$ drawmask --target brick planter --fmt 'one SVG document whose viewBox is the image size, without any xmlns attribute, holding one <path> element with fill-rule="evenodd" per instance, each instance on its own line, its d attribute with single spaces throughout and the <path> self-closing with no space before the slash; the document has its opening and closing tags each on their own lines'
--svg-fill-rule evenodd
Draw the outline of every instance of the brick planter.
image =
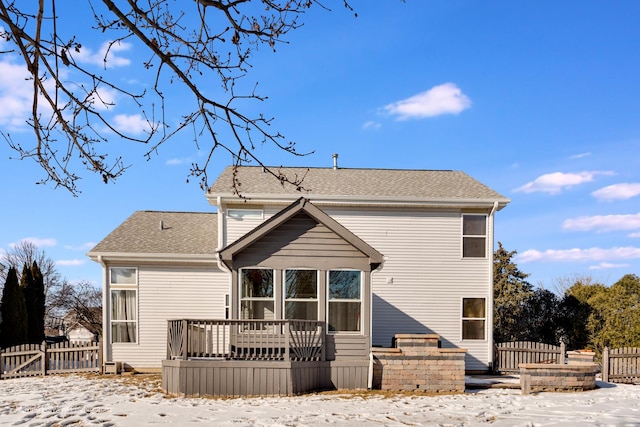
<svg viewBox="0 0 640 427">
<path fill-rule="evenodd" d="M 596 384 L 595 377 L 598 366 L 594 363 L 576 363 L 569 364 L 520 364 L 520 381 L 521 389 L 523 394 L 528 394 L 532 392 L 549 391 L 582 391 L 596 389 Z"/>
<path fill-rule="evenodd" d="M 396 348 L 373 348 L 374 366 L 373 388 L 382 390 L 423 391 L 438 393 L 464 392 L 465 386 L 465 349 L 446 349 L 438 348 L 439 336 L 434 334 L 400 334 L 395 337 Z"/>
</svg>

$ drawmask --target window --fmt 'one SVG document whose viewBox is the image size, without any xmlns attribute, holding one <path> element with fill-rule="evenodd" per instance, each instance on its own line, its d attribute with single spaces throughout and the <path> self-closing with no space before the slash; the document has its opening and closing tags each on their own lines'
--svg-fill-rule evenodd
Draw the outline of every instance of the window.
<svg viewBox="0 0 640 427">
<path fill-rule="evenodd" d="M 359 332 L 361 329 L 361 271 L 329 271 L 328 290 L 328 330 L 334 332 Z"/>
<path fill-rule="evenodd" d="M 248 219 L 263 219 L 263 214 L 262 210 L 258 209 L 227 209 L 227 217 L 239 220 Z"/>
<path fill-rule="evenodd" d="M 486 229 L 487 215 L 462 215 L 463 253 L 463 257 L 466 258 L 473 257 L 482 258 L 486 257 Z"/>
<path fill-rule="evenodd" d="M 137 343 L 137 268 L 110 268 L 110 275 L 111 299 L 111 339 L 112 343 Z"/>
<path fill-rule="evenodd" d="M 485 298 L 463 298 L 462 323 L 462 340 L 485 340 L 486 302 Z"/>
<path fill-rule="evenodd" d="M 316 270 L 285 270 L 285 291 L 284 314 L 285 319 L 318 320 L 318 274 Z"/>
<path fill-rule="evenodd" d="M 242 269 L 240 273 L 240 307 L 241 319 L 260 320 L 274 320 L 274 290 L 273 271 L 269 269 Z"/>
</svg>

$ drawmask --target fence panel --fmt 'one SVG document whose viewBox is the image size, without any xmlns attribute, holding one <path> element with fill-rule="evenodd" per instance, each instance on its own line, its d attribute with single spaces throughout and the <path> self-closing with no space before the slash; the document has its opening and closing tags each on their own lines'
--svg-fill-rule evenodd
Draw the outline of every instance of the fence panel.
<svg viewBox="0 0 640 427">
<path fill-rule="evenodd" d="M 48 345 L 44 342 L 40 344 L 25 344 L 4 349 L 0 349 L 0 379 L 39 376 L 50 374 L 55 374 L 85 372 L 100 372 L 102 368 L 102 351 L 101 344 L 97 342 L 85 343 L 73 343 L 65 342 Z"/>
<path fill-rule="evenodd" d="M 632 347 L 627 347 L 612 349 L 605 347 L 603 354 L 603 360 L 602 373 L 604 381 L 618 383 L 627 383 L 636 384 L 640 383 L 640 348 Z"/>
<path fill-rule="evenodd" d="M 519 365 L 525 363 L 564 363 L 565 351 L 565 347 L 564 343 L 557 345 L 535 342 L 521 341 L 515 342 L 508 342 L 496 344 L 496 348 L 494 366 L 495 371 L 503 374 L 520 372 Z"/>
<path fill-rule="evenodd" d="M 41 344 L 22 344 L 24 345 L 13 346 L 0 351 L 0 379 L 40 376 L 44 375 L 45 367 L 44 351 Z"/>
</svg>

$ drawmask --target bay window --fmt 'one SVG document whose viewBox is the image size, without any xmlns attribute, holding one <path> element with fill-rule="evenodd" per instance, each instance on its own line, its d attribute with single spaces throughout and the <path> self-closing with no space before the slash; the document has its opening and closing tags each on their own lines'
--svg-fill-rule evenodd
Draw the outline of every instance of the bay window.
<svg viewBox="0 0 640 427">
<path fill-rule="evenodd" d="M 285 270 L 285 284 L 284 319 L 318 320 L 318 274 L 316 270 Z"/>
<path fill-rule="evenodd" d="M 274 320 L 274 282 L 273 269 L 240 269 L 240 311 L 241 319 L 246 320 Z"/>
<path fill-rule="evenodd" d="M 328 276 L 328 329 L 332 332 L 357 332 L 361 331 L 362 292 L 361 287 L 361 272 L 352 270 L 342 270 L 340 271 L 329 271 Z"/>
</svg>

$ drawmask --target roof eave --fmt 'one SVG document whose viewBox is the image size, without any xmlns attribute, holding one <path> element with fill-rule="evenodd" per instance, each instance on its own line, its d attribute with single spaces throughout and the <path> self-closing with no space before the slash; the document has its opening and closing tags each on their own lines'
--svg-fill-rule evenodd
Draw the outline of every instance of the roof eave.
<svg viewBox="0 0 640 427">
<path fill-rule="evenodd" d="M 511 200 L 507 198 L 500 197 L 492 198 L 426 198 L 410 197 L 380 196 L 376 197 L 368 196 L 359 196 L 323 195 L 305 194 L 305 198 L 313 201 L 315 205 L 326 203 L 350 205 L 356 204 L 369 205 L 406 206 L 433 207 L 485 207 L 489 208 L 493 207 L 494 203 L 498 201 L 498 210 L 504 208 Z M 241 198 L 232 193 L 220 194 L 212 195 L 208 193 L 207 197 L 212 205 L 217 205 L 217 196 L 224 203 L 234 202 L 290 204 L 291 202 L 300 198 L 300 194 L 286 194 L 244 193 Z"/>
<path fill-rule="evenodd" d="M 206 264 L 216 265 L 216 256 L 214 253 L 210 254 L 183 254 L 161 253 L 136 253 L 114 252 L 92 252 L 87 252 L 87 256 L 93 261 L 98 262 L 101 260 L 107 262 L 139 262 L 143 261 L 156 262 L 176 262 Z"/>
</svg>

